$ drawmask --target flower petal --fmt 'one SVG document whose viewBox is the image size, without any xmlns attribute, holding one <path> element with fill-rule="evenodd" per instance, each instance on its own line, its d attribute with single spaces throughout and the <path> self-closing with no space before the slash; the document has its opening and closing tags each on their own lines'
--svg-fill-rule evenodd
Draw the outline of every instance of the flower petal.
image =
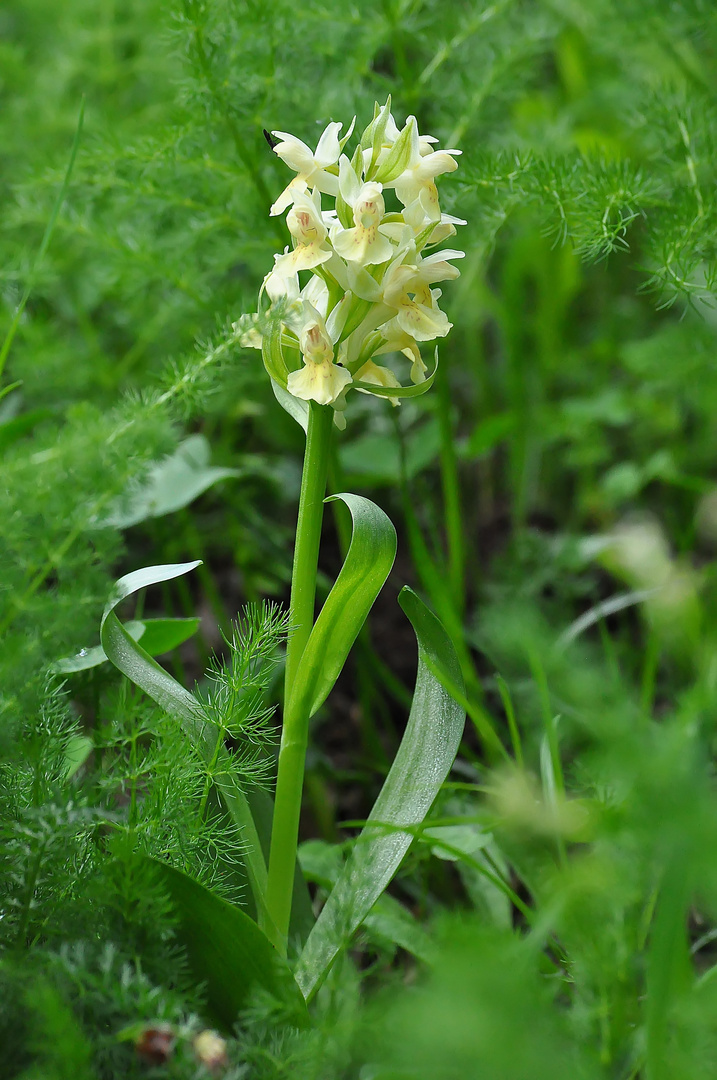
<svg viewBox="0 0 717 1080">
<path fill-rule="evenodd" d="M 296 397 L 306 400 L 313 400 L 320 404 L 330 404 L 336 400 L 344 389 L 352 382 L 352 377 L 346 369 L 328 361 L 317 364 L 309 361 L 301 370 L 289 373 L 287 384 L 288 391 Z"/>
<path fill-rule="evenodd" d="M 326 127 L 319 140 L 315 154 L 313 155 L 316 165 L 322 168 L 334 164 L 338 161 L 341 151 L 338 135 L 342 127 L 342 123 L 338 122 L 331 122 Z"/>
</svg>

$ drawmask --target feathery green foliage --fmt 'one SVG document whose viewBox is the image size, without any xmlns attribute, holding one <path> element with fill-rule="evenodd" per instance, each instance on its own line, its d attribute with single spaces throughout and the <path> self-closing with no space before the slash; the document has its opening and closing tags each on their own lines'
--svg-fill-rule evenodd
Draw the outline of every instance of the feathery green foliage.
<svg viewBox="0 0 717 1080">
<path fill-rule="evenodd" d="M 715 413 L 717 19 L 709 0 L 469 0 L 372 0 L 340 8 L 318 0 L 71 3 L 7 0 L 0 14 L 0 345 L 15 323 L 0 386 L 0 630 L 0 1074 L 14 1078 L 207 1076 L 192 1042 L 205 1026 L 206 989 L 196 985 L 176 936 L 176 912 L 138 852 L 167 862 L 239 906 L 247 903 L 241 837 L 218 797 L 211 767 L 177 724 L 107 665 L 47 681 L 52 663 L 96 645 L 100 615 L 117 576 L 149 563 L 204 559 L 194 581 L 177 579 L 140 598 L 136 615 L 203 616 L 199 634 L 159 660 L 197 699 L 245 790 L 265 799 L 274 768 L 275 716 L 290 567 L 301 431 L 276 404 L 255 352 L 241 345 L 240 315 L 255 310 L 257 287 L 289 234 L 267 209 L 287 179 L 262 130 L 293 130 L 313 148 L 327 122 L 365 115 L 390 93 L 394 109 L 463 151 L 459 176 L 441 189 L 447 210 L 462 217 L 463 276 L 444 303 L 453 323 L 432 393 L 391 406 L 360 395 L 330 467 L 330 489 L 371 495 L 397 523 L 400 573 L 427 596 L 455 643 L 466 691 L 451 686 L 471 721 L 458 762 L 427 822 L 416 823 L 408 859 L 316 996 L 309 1030 L 297 1030 L 278 1003 L 259 996 L 228 1037 L 223 1077 L 459 1076 L 709 1080 L 717 1070 L 714 989 L 717 882 L 714 775 Z M 311 723 L 301 861 L 321 902 L 350 856 L 353 823 L 365 819 L 401 734 L 415 644 L 382 600 L 333 693 Z M 122 527 L 110 522 L 187 436 L 200 434 L 225 476 L 179 509 Z M 142 1032 L 166 1023 L 176 1040 L 165 1064 L 142 1057 Z M 327 567 L 347 548 L 347 523 L 334 502 L 323 540 Z M 42 242 L 63 188 L 83 98 L 84 118 L 78 153 L 46 251 Z M 244 602 L 271 599 L 234 620 Z"/>
</svg>

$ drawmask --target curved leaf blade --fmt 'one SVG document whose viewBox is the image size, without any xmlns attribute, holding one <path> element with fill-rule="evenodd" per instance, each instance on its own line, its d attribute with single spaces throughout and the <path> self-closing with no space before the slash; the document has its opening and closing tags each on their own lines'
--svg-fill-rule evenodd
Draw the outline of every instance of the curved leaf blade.
<svg viewBox="0 0 717 1080">
<path fill-rule="evenodd" d="M 115 614 L 115 609 L 122 600 L 145 587 L 183 575 L 199 565 L 200 559 L 189 563 L 151 566 L 132 572 L 117 581 L 113 597 L 107 602 L 100 626 L 100 639 L 106 655 L 119 670 L 157 702 L 168 713 L 179 716 L 192 725 L 192 732 L 197 728 L 198 704 L 194 696 L 169 675 L 132 637 Z"/>
<path fill-rule="evenodd" d="M 181 871 L 163 862 L 145 857 L 146 862 L 151 864 L 172 904 L 177 922 L 177 938 L 185 949 L 190 969 L 197 981 L 205 985 L 208 1008 L 214 1021 L 230 1032 L 239 1013 L 248 1004 L 252 994 L 262 988 L 289 1008 L 294 1022 L 306 1024 L 308 1020 L 305 1002 L 288 965 L 279 955 L 267 937 L 248 915 Z"/>
<path fill-rule="evenodd" d="M 272 380 L 278 384 L 282 389 L 286 390 L 288 377 L 288 369 L 283 354 L 281 343 L 281 332 L 282 326 L 281 319 L 277 317 L 270 317 L 262 333 L 262 358 L 265 369 Z"/>
<path fill-rule="evenodd" d="M 152 566 L 128 574 L 116 583 L 115 592 L 106 607 L 100 626 L 101 645 L 110 661 L 169 714 L 180 718 L 185 732 L 208 762 L 213 759 L 217 733 L 212 725 L 201 718 L 201 710 L 197 699 L 160 666 L 133 638 L 117 617 L 115 609 L 122 599 L 147 586 L 175 578 L 195 568 L 199 561 L 189 563 Z M 229 815 L 240 828 L 244 842 L 242 855 L 261 923 L 269 934 L 273 930 L 265 903 L 267 872 L 258 832 L 246 797 L 236 779 L 229 753 L 222 748 L 217 758 L 218 769 L 213 772 L 214 781 Z"/>
<path fill-rule="evenodd" d="M 312 630 L 300 662 L 292 698 L 291 708 L 298 702 L 305 703 L 312 716 L 328 696 L 344 665 L 349 652 L 371 608 L 393 565 L 397 544 L 395 528 L 387 516 L 374 502 L 357 495 L 342 493 L 331 497 L 327 501 L 342 500 L 351 512 L 353 527 L 352 538 L 344 564 L 327 598 Z"/>
<path fill-rule="evenodd" d="M 142 647 L 153 657 L 160 656 L 177 648 L 192 637 L 198 631 L 201 621 L 200 617 L 174 617 L 170 618 L 151 618 L 143 619 L 144 630 L 138 640 L 142 642 Z"/>
<path fill-rule="evenodd" d="M 416 826 L 424 819 L 449 772 L 461 740 L 466 715 L 443 685 L 463 686 L 460 666 L 454 647 L 441 623 L 410 588 L 404 587 L 398 600 L 412 624 L 418 641 L 419 664 L 415 691 L 407 728 L 388 776 L 364 827 L 308 939 L 295 972 L 296 979 L 308 1001 L 314 995 L 334 960 L 369 913 L 397 870 L 411 843 Z"/>
<path fill-rule="evenodd" d="M 142 641 L 142 648 L 154 657 L 172 650 L 185 642 L 197 631 L 201 620 L 197 616 L 188 618 L 146 619 L 141 621 L 133 620 L 124 624 L 126 630 L 135 641 Z M 73 656 L 61 658 L 50 666 L 52 671 L 61 674 L 69 674 L 91 669 L 108 662 L 108 658 L 101 645 L 83 650 Z"/>
</svg>

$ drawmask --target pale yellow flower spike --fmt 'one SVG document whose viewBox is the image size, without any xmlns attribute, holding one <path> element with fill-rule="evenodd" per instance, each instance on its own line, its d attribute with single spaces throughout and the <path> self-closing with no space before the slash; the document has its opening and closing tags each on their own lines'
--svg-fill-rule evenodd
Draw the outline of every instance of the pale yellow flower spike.
<svg viewBox="0 0 717 1080">
<path fill-rule="evenodd" d="M 465 254 L 455 248 L 423 254 L 454 233 L 463 220 L 441 213 L 435 178 L 456 169 L 459 150 L 435 150 L 435 137 L 421 134 L 412 115 L 401 130 L 390 113 L 390 100 L 378 107 L 351 160 L 342 151 L 354 128 L 341 138 L 341 123 L 329 122 L 314 150 L 289 133 L 277 131 L 275 152 L 296 174 L 270 209 L 273 216 L 288 210 L 286 221 L 294 245 L 274 257 L 274 267 L 265 279 L 260 295 L 272 305 L 262 318 L 271 318 L 272 308 L 281 322 L 281 332 L 263 358 L 268 370 L 294 397 L 333 407 L 335 422 L 343 428 L 347 392 L 353 388 L 369 394 L 392 388 L 397 393 L 383 394 L 395 406 L 407 392 L 428 388 L 432 381 L 422 357 L 420 343 L 445 337 L 453 326 L 438 304 L 442 292 L 431 285 L 460 276 L 454 262 Z M 400 353 L 410 361 L 411 388 L 403 386 L 392 369 L 375 362 L 375 356 Z M 258 319 L 246 317 L 237 325 L 244 347 L 256 347 L 262 342 Z M 299 370 L 286 370 L 296 365 L 296 344 L 303 359 Z M 336 201 L 327 208 L 322 205 L 322 194 Z M 390 203 L 386 208 L 386 190 L 396 192 Z"/>
</svg>

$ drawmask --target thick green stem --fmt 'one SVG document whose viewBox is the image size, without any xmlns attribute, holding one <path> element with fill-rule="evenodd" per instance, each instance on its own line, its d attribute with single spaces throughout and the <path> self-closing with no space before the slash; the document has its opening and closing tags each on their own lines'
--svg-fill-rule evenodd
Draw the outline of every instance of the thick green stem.
<svg viewBox="0 0 717 1080">
<path fill-rule="evenodd" d="M 290 919 L 309 721 L 308 704 L 296 701 L 293 692 L 298 667 L 313 625 L 318 558 L 334 411 L 311 401 L 295 543 L 290 608 L 290 623 L 294 628 L 287 646 L 283 726 L 279 757 L 268 875 L 267 904 L 274 923 L 286 944 Z"/>
</svg>

